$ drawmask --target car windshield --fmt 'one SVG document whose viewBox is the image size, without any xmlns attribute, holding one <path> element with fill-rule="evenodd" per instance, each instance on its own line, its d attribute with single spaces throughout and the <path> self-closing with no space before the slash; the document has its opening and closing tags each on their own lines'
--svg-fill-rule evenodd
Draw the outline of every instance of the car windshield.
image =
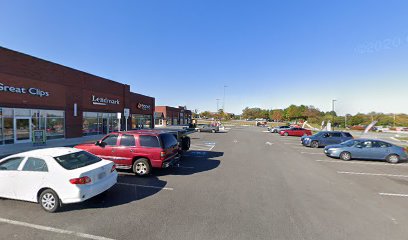
<svg viewBox="0 0 408 240">
<path fill-rule="evenodd" d="M 63 155 L 58 157 L 54 157 L 55 160 L 64 168 L 68 170 L 71 170 L 81 168 L 98 162 L 102 160 L 102 159 L 96 156 L 85 151 L 82 151 L 78 152 L 72 153 L 65 155 Z"/>
</svg>

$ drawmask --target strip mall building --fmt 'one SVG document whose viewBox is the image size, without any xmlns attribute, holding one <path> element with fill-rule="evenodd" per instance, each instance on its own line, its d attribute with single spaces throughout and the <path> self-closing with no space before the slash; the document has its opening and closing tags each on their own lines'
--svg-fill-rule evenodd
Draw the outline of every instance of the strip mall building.
<svg viewBox="0 0 408 240">
<path fill-rule="evenodd" d="M 45 130 L 47 139 L 66 138 L 72 138 L 95 134 L 104 134 L 124 128 L 126 123 L 124 113 L 128 108 L 130 116 L 127 120 L 128 130 L 140 127 L 149 128 L 154 127 L 155 98 L 131 92 L 129 86 L 67 67 L 14 51 L 0 47 L 0 145 L 31 142 L 33 130 Z"/>
</svg>

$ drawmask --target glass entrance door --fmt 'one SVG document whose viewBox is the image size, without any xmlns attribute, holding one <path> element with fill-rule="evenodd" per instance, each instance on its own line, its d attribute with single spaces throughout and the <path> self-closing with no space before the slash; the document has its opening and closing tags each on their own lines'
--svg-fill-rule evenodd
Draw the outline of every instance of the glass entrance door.
<svg viewBox="0 0 408 240">
<path fill-rule="evenodd" d="M 31 118 L 22 118 L 24 117 L 18 118 L 18 117 L 14 119 L 14 135 L 15 143 L 31 142 Z"/>
</svg>

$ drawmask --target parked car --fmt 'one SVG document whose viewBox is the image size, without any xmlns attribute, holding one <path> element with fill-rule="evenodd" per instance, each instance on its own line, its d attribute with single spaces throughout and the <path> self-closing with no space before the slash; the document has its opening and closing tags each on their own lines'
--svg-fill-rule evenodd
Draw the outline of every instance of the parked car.
<svg viewBox="0 0 408 240">
<path fill-rule="evenodd" d="M 312 134 L 311 130 L 306 129 L 302 128 L 289 128 L 291 129 L 282 130 L 278 133 L 282 136 L 308 136 L 312 135 Z"/>
<path fill-rule="evenodd" d="M 367 139 L 357 139 L 355 140 L 351 140 L 335 145 L 330 145 L 325 147 L 324 151 L 327 156 L 332 157 L 339 158 L 346 161 L 353 159 L 364 159 L 381 160 L 385 160 L 390 163 L 397 163 L 404 160 L 407 160 L 408 158 L 406 149 L 403 148 L 384 141 Z"/>
<path fill-rule="evenodd" d="M 198 125 L 196 129 L 197 132 L 210 132 L 214 133 L 219 132 L 219 128 L 218 126 L 204 125 Z"/>
<path fill-rule="evenodd" d="M 348 140 L 353 139 L 353 137 L 350 133 L 346 132 L 334 131 L 322 131 L 310 136 L 305 136 L 301 137 L 301 141 L 302 145 L 309 147 L 315 148 L 327 146 L 328 145 L 339 144 Z"/>
<path fill-rule="evenodd" d="M 13 155 L 0 160 L 0 197 L 39 203 L 44 210 L 48 212 L 55 212 L 64 204 L 81 202 L 100 194 L 111 188 L 117 181 L 117 174 L 114 163 L 100 158 L 85 151 L 71 148 L 49 148 L 47 149 L 35 150 Z"/>
<path fill-rule="evenodd" d="M 143 130 L 136 130 L 132 131 L 111 133 L 95 143 L 82 144 L 75 146 L 75 148 L 82 149 L 105 159 L 113 161 L 118 169 L 131 169 L 137 176 L 144 176 L 150 174 L 153 168 L 166 168 L 171 166 L 178 162 L 180 158 L 179 151 L 179 145 L 175 136 L 172 134 L 159 131 Z"/>
<path fill-rule="evenodd" d="M 273 133 L 278 133 L 282 130 L 286 130 L 292 128 L 289 126 L 277 126 L 279 127 L 274 127 L 269 129 L 270 132 Z"/>
</svg>

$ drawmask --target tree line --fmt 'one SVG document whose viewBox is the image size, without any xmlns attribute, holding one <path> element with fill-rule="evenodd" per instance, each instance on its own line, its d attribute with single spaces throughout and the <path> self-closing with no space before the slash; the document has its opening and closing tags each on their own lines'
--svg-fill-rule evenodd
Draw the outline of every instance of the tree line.
<svg viewBox="0 0 408 240">
<path fill-rule="evenodd" d="M 377 126 L 408 126 L 408 114 L 388 114 L 375 112 L 371 112 L 366 114 L 360 113 L 353 115 L 348 114 L 344 116 L 338 116 L 334 111 L 324 112 L 313 106 L 299 105 L 301 106 L 291 105 L 284 109 L 270 109 L 252 108 L 246 107 L 242 112 L 241 119 L 254 119 L 261 118 L 279 122 L 286 121 L 308 121 L 309 123 L 320 124 L 324 121 L 330 120 L 332 123 L 338 126 L 346 126 L 367 125 L 374 121 L 378 121 Z"/>
</svg>

